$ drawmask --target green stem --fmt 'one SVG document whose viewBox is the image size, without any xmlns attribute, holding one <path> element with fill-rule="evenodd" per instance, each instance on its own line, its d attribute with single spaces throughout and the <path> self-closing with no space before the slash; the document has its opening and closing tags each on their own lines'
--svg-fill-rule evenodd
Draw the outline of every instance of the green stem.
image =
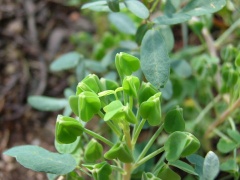
<svg viewBox="0 0 240 180">
<path fill-rule="evenodd" d="M 106 123 L 117 136 L 121 136 L 121 131 L 110 121 L 105 121 Z M 104 114 L 100 111 L 99 110 L 98 115 L 102 118 L 100 119 L 104 119 Z"/>
<path fill-rule="evenodd" d="M 146 119 L 142 119 L 142 120 L 138 126 L 137 126 L 135 131 L 133 135 L 132 142 L 133 148 L 135 146 L 136 142 L 143 127 L 146 121 Z"/>
<path fill-rule="evenodd" d="M 215 42 L 215 46 L 216 48 L 220 48 L 220 47 L 225 40 L 225 39 L 229 38 L 229 37 L 236 28 L 238 28 L 239 25 L 240 27 L 240 19 L 239 19 L 233 23 L 230 27 L 230 28 L 227 29 Z"/>
<path fill-rule="evenodd" d="M 103 142 L 111 147 L 114 145 L 112 142 L 98 134 L 92 131 L 85 128 L 84 131 L 86 133 L 99 140 Z"/>
<path fill-rule="evenodd" d="M 164 151 L 164 147 L 162 147 L 152 153 L 143 158 L 135 163 L 133 167 L 133 169 L 134 169 L 141 165 L 152 158 Z"/>
<path fill-rule="evenodd" d="M 132 111 L 133 105 L 133 96 L 129 96 L 129 106 Z"/>
<path fill-rule="evenodd" d="M 147 152 L 151 147 L 154 142 L 162 131 L 163 130 L 164 124 L 162 124 L 151 138 L 145 147 L 142 152 L 139 156 L 136 162 L 140 161 L 145 155 Z"/>
<path fill-rule="evenodd" d="M 193 124 L 193 129 L 198 123 L 202 122 L 201 121 L 204 117 L 210 110 L 215 104 L 216 103 L 220 100 L 221 96 L 222 95 L 219 95 L 217 96 L 213 99 L 214 100 L 210 102 L 201 112 L 196 119 Z"/>
</svg>

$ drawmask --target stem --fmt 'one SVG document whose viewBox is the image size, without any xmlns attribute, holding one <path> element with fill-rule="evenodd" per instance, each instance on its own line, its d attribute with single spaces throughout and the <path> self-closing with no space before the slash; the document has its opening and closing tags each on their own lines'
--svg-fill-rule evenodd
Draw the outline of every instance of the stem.
<svg viewBox="0 0 240 180">
<path fill-rule="evenodd" d="M 135 146 L 136 142 L 143 127 L 146 121 L 146 119 L 142 119 L 142 120 L 138 126 L 137 126 L 135 131 L 133 135 L 132 143 L 133 147 Z"/>
<path fill-rule="evenodd" d="M 85 128 L 84 131 L 86 133 L 99 140 L 103 142 L 111 147 L 114 145 L 112 142 L 100 135 L 92 131 Z"/>
<path fill-rule="evenodd" d="M 145 155 L 147 152 L 151 147 L 154 142 L 162 131 L 163 130 L 164 124 L 162 124 L 151 138 L 145 147 L 142 152 L 139 156 L 136 162 L 140 161 Z"/>
<path fill-rule="evenodd" d="M 125 122 L 123 122 L 123 131 L 125 136 L 125 140 L 127 144 L 127 145 L 132 152 L 132 150 L 131 138 L 129 124 Z M 129 180 L 131 179 L 132 165 L 131 163 L 125 163 L 124 165 L 124 169 L 126 173 L 127 174 L 123 175 L 123 180 Z"/>
<path fill-rule="evenodd" d="M 209 111 L 214 105 L 216 103 L 220 100 L 221 96 L 222 95 L 220 95 L 216 96 L 213 100 L 213 101 L 210 102 L 201 112 L 196 119 L 193 124 L 193 127 L 199 123 L 200 123 L 200 122 Z"/>
<path fill-rule="evenodd" d="M 203 28 L 202 31 L 203 36 L 207 45 L 209 52 L 212 57 L 217 57 L 217 52 L 215 47 L 213 38 L 212 37 L 207 28 Z"/>
<path fill-rule="evenodd" d="M 121 136 L 121 131 L 110 121 L 105 121 L 106 123 L 117 136 Z M 100 119 L 104 119 L 104 114 L 100 111 L 99 110 L 98 115 L 102 118 Z"/>
<path fill-rule="evenodd" d="M 235 29 L 239 26 L 240 26 L 240 19 L 239 19 L 233 23 L 230 27 L 230 28 L 227 29 L 215 42 L 215 46 L 217 49 L 220 48 L 220 47 L 225 40 L 225 39 L 229 38 L 229 37 Z"/>
<path fill-rule="evenodd" d="M 215 128 L 224 122 L 229 115 L 235 110 L 239 107 L 240 107 L 240 98 L 234 102 L 232 106 L 231 106 L 224 112 L 223 112 L 221 116 L 209 126 L 204 136 L 205 138 L 209 138 L 209 136 L 213 129 Z"/>
<path fill-rule="evenodd" d="M 134 164 L 133 169 L 134 169 L 141 165 L 150 159 L 154 157 L 164 151 L 164 147 L 162 147 L 152 153 L 148 155 L 142 159 L 138 161 Z"/>
</svg>

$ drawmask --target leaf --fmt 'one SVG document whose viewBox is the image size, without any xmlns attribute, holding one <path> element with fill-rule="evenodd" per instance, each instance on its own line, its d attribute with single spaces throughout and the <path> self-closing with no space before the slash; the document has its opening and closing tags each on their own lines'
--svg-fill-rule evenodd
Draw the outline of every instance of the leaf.
<svg viewBox="0 0 240 180">
<path fill-rule="evenodd" d="M 39 172 L 44 172 L 53 174 L 62 175 L 66 174 L 74 170 L 77 165 L 74 159 L 71 155 L 67 154 L 60 154 L 47 151 L 47 150 L 37 146 L 30 145 L 26 145 L 24 146 L 20 146 L 14 147 L 4 152 L 4 154 L 8 155 L 9 156 L 15 157 L 18 162 L 25 167 Z"/>
<path fill-rule="evenodd" d="M 197 175 L 198 177 L 198 174 L 197 174 L 192 166 L 180 160 L 176 160 L 178 161 L 170 162 L 169 165 L 171 165 L 180 169 L 188 173 L 188 174 Z"/>
<path fill-rule="evenodd" d="M 238 144 L 229 139 L 228 140 L 221 138 L 218 143 L 217 145 L 217 149 L 221 152 L 224 153 L 228 153 L 234 149 L 237 148 L 238 145 L 236 145 Z"/>
<path fill-rule="evenodd" d="M 141 53 L 141 67 L 144 74 L 147 80 L 158 89 L 164 86 L 167 81 L 169 77 L 170 66 L 168 53 L 167 52 L 166 44 L 163 37 L 159 31 L 155 29 L 151 29 L 153 30 L 148 30 L 144 37 L 142 42 Z"/>
<path fill-rule="evenodd" d="M 204 158 L 196 154 L 192 154 L 192 155 L 186 157 L 187 159 L 190 163 L 195 165 L 195 170 L 200 177 L 202 177 L 203 173 L 203 168 Z"/>
<path fill-rule="evenodd" d="M 128 16 L 123 13 L 110 13 L 108 17 L 111 23 L 121 32 L 127 34 L 134 35 L 136 32 L 136 28 L 133 22 Z"/>
<path fill-rule="evenodd" d="M 184 60 L 175 60 L 171 62 L 171 67 L 176 74 L 180 77 L 185 78 L 190 77 L 192 74 L 192 69 L 188 62 Z"/>
<path fill-rule="evenodd" d="M 191 16 L 199 16 L 207 14 L 216 12 L 223 8 L 226 4 L 226 1 L 224 0 L 210 0 L 212 1 L 206 0 L 193 0 L 185 6 L 181 11 Z"/>
<path fill-rule="evenodd" d="M 222 171 L 233 172 L 231 173 L 236 172 L 238 171 L 238 165 L 235 160 L 231 159 L 228 159 L 227 161 L 221 164 L 220 168 Z"/>
<path fill-rule="evenodd" d="M 182 108 L 178 107 L 174 109 L 173 109 L 168 112 L 167 112 L 164 122 L 164 128 L 167 133 L 171 133 L 177 131 L 184 131 L 185 127 L 185 122 L 183 118 L 183 112 Z"/>
<path fill-rule="evenodd" d="M 153 20 L 156 23 L 162 25 L 172 25 L 181 23 L 187 21 L 191 19 L 191 16 L 187 14 L 181 13 L 174 13 L 176 14 L 168 15 L 163 15 L 158 17 Z"/>
<path fill-rule="evenodd" d="M 77 137 L 76 141 L 72 142 L 74 143 L 66 144 L 62 144 L 58 143 L 55 139 L 54 145 L 55 143 L 55 147 L 58 152 L 62 154 L 70 154 L 74 152 L 79 145 L 80 143 L 81 137 Z"/>
<path fill-rule="evenodd" d="M 82 55 L 76 52 L 70 52 L 68 53 L 67 53 L 59 57 L 50 64 L 50 70 L 55 72 L 65 70 L 71 69 L 77 66 L 80 61 L 83 57 Z"/>
<path fill-rule="evenodd" d="M 124 2 L 127 8 L 134 14 L 140 18 L 145 19 L 147 19 L 149 16 L 149 10 L 147 8 L 142 2 L 134 0 L 128 0 Z"/>
<path fill-rule="evenodd" d="M 204 160 L 203 169 L 203 177 L 208 180 L 212 180 L 218 175 L 219 171 L 219 160 L 217 156 L 214 152 L 210 151 L 209 151 L 206 156 Z"/>
<path fill-rule="evenodd" d="M 162 91 L 162 96 L 165 100 L 169 100 L 172 96 L 173 94 L 173 90 L 172 83 L 168 78 L 168 80 L 165 85 L 164 88 L 160 88 L 161 93 Z"/>
<path fill-rule="evenodd" d="M 119 12 L 120 11 L 119 4 L 119 0 L 107 0 L 108 6 L 113 12 Z"/>
<path fill-rule="evenodd" d="M 67 106 L 68 102 L 67 99 L 61 98 L 55 98 L 44 96 L 29 96 L 27 100 L 30 105 L 34 108 L 43 111 L 55 111 L 60 110 Z"/>
<path fill-rule="evenodd" d="M 106 5 L 107 4 L 106 0 L 98 0 L 98 1 L 87 3 L 82 6 L 81 9 L 85 9 L 98 6 L 102 5 Z"/>
<path fill-rule="evenodd" d="M 172 48 L 173 50 L 174 44 L 174 38 L 173 33 L 170 27 L 165 25 L 161 25 L 163 26 L 158 26 L 159 28 L 159 30 L 163 36 L 164 39 L 167 45 L 168 52 L 171 52 Z"/>
<path fill-rule="evenodd" d="M 240 144 L 240 133 L 238 131 L 229 129 L 228 128 L 227 133 L 231 138 L 233 140 L 237 143 Z"/>
<path fill-rule="evenodd" d="M 101 62 L 96 61 L 92 60 L 89 60 L 89 59 L 85 61 L 85 65 L 87 69 L 93 72 L 98 73 L 102 73 L 106 71 L 107 70 L 106 67 L 104 67 L 101 63 Z"/>
</svg>

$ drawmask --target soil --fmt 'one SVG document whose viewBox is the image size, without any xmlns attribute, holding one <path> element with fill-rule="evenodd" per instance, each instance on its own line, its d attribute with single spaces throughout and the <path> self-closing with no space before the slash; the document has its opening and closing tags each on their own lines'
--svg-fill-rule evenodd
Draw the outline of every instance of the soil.
<svg viewBox="0 0 240 180">
<path fill-rule="evenodd" d="M 38 145 L 51 151 L 56 151 L 53 145 L 54 139 L 54 132 L 56 117 L 60 112 L 41 112 L 33 109 L 27 103 L 27 97 L 31 95 L 43 95 L 55 97 L 62 97 L 64 89 L 69 85 L 68 79 L 71 74 L 70 72 L 55 74 L 49 72 L 48 66 L 57 56 L 75 49 L 69 41 L 69 36 L 76 32 L 84 31 L 93 32 L 95 27 L 84 17 L 80 13 L 79 8 L 65 5 L 66 0 L 0 0 L 0 74 L 1 72 L 0 81 L 0 180 L 40 180 L 47 179 L 44 173 L 37 173 L 27 169 L 18 164 L 15 159 L 1 154 L 5 150 L 18 145 L 25 145 L 27 144 Z"/>
</svg>

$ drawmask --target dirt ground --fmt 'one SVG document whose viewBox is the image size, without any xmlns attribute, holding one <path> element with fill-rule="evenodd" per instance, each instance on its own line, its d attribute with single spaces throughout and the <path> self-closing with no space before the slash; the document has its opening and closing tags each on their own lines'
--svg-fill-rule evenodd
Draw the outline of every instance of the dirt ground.
<svg viewBox="0 0 240 180">
<path fill-rule="evenodd" d="M 63 90 L 69 85 L 67 80 L 70 73 L 53 74 L 48 71 L 48 66 L 57 56 L 74 49 L 69 41 L 69 37 L 72 33 L 83 31 L 93 32 L 95 27 L 85 18 L 81 16 L 79 8 L 66 6 L 64 0 L 0 0 L 0 180 L 42 180 L 47 178 L 43 173 L 37 173 L 27 169 L 16 163 L 15 159 L 2 155 L 3 151 L 14 146 L 28 144 L 38 145 L 52 151 L 56 151 L 53 145 L 54 139 L 54 131 L 55 121 L 57 114 L 62 112 L 40 112 L 31 108 L 27 103 L 27 97 L 30 95 L 45 95 L 55 97 L 59 97 L 63 96 Z"/>
</svg>

